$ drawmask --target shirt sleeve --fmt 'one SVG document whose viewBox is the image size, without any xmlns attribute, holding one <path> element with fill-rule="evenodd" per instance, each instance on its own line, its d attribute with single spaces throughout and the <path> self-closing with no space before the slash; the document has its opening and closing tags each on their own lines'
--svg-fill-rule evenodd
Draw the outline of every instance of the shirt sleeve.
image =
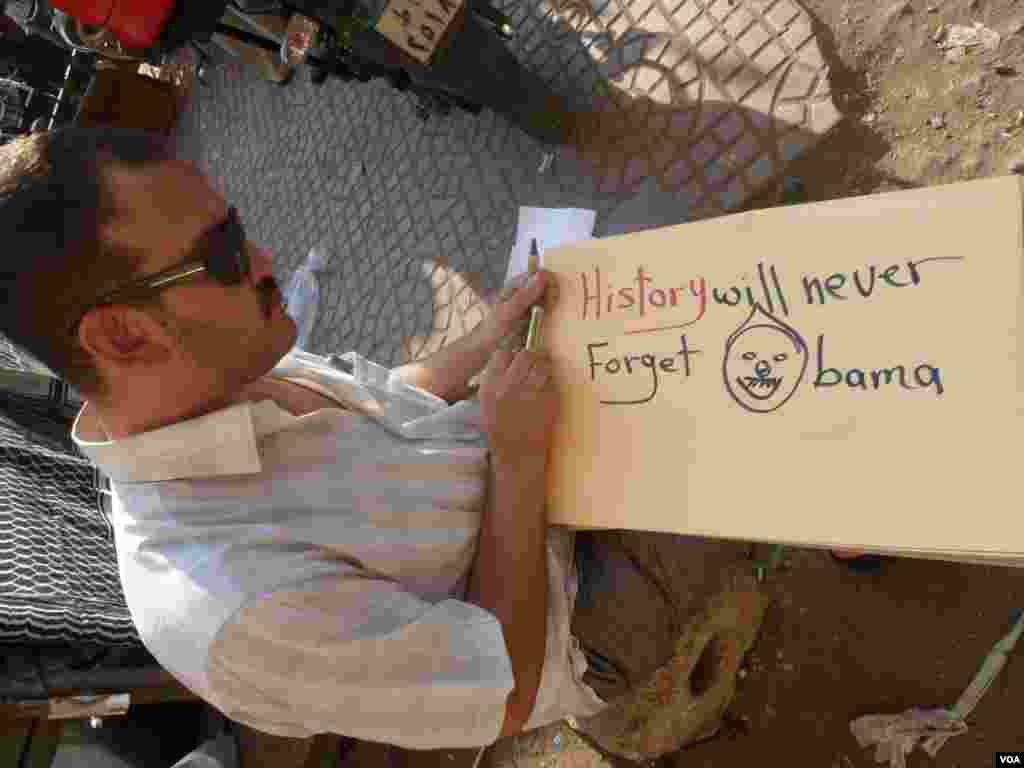
<svg viewBox="0 0 1024 768">
<path fill-rule="evenodd" d="M 319 578 L 297 589 L 278 591 L 249 601 L 224 625 L 212 643 L 207 662 L 208 679 L 217 704 L 227 716 L 268 733 L 291 737 L 333 733 L 415 749 L 455 748 L 491 744 L 498 738 L 504 721 L 506 701 L 515 684 L 499 620 L 480 607 L 453 599 L 427 603 L 390 581 L 362 576 Z"/>
</svg>

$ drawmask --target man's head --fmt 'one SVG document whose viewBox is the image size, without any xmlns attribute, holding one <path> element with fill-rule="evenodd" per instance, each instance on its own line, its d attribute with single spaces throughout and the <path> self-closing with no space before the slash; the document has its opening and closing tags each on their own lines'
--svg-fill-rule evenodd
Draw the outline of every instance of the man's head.
<svg viewBox="0 0 1024 768">
<path fill-rule="evenodd" d="M 15 140 L 0 148 L 0 228 L 6 239 L 1 273 L 6 296 L 0 314 L 0 331 L 71 383 L 94 406 L 113 438 L 199 416 L 233 402 L 245 386 L 265 375 L 294 345 L 297 328 L 276 302 L 280 298 L 267 252 L 243 240 L 233 241 L 221 231 L 230 206 L 194 165 L 171 158 L 162 139 L 136 132 L 68 128 Z M 97 300 L 120 287 L 218 251 L 222 259 L 226 248 L 249 270 L 236 285 L 224 285 L 206 270 L 138 295 L 119 295 L 97 306 Z"/>
</svg>

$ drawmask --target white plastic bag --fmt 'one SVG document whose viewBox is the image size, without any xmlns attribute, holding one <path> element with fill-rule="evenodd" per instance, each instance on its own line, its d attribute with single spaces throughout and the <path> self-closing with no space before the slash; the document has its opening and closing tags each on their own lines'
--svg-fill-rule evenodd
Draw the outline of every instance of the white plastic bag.
<svg viewBox="0 0 1024 768">
<path fill-rule="evenodd" d="M 327 265 L 327 255 L 325 249 L 320 246 L 313 246 L 305 260 L 293 273 L 284 294 L 286 310 L 296 324 L 298 331 L 295 347 L 305 352 L 313 328 L 316 322 L 319 300 L 319 287 L 316 273 L 324 270 Z"/>
</svg>

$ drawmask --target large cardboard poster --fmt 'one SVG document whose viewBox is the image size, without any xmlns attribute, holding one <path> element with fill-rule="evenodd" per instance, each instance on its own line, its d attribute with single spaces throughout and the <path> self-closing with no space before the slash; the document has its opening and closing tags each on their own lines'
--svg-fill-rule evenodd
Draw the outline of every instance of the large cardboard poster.
<svg viewBox="0 0 1024 768">
<path fill-rule="evenodd" d="M 1024 553 L 1024 514 L 1016 501 L 1024 466 L 1021 448 L 1022 191 L 1019 177 L 1002 178 L 760 211 L 556 248 L 544 253 L 545 266 L 557 275 L 560 298 L 547 308 L 542 342 L 553 356 L 562 405 L 550 455 L 549 521 L 561 525 L 654 530 L 752 540 L 910 552 L 1003 555 Z"/>
</svg>

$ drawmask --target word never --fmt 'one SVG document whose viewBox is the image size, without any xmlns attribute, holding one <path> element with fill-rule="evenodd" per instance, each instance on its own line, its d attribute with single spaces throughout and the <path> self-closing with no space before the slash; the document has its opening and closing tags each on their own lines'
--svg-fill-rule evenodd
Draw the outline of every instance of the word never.
<svg viewBox="0 0 1024 768">
<path fill-rule="evenodd" d="M 845 300 L 851 297 L 840 293 L 851 277 L 853 285 L 862 298 L 868 298 L 875 292 L 879 277 L 886 285 L 898 288 L 920 285 L 922 279 L 919 267 L 929 262 L 952 261 L 963 260 L 963 257 L 933 257 L 923 259 L 906 261 L 906 267 L 910 282 L 898 280 L 896 276 L 904 267 L 900 264 L 891 265 L 878 274 L 876 266 L 869 266 L 865 275 L 861 274 L 862 267 L 854 270 L 850 276 L 844 273 L 834 273 L 825 278 L 803 276 L 802 283 L 807 304 L 812 305 L 816 303 L 824 305 L 827 299 L 826 290 L 830 299 Z"/>
<path fill-rule="evenodd" d="M 851 368 L 844 373 L 839 368 L 824 367 L 824 334 L 819 334 L 817 344 L 817 373 L 814 383 L 815 388 L 838 386 L 845 383 L 848 388 L 867 390 L 872 387 L 876 391 L 884 384 L 892 384 L 894 377 L 898 379 L 898 385 L 905 389 L 921 389 L 933 386 L 937 397 L 941 395 L 944 389 L 939 368 L 928 364 L 917 365 L 913 370 L 913 381 L 908 384 L 908 373 L 905 366 L 900 365 L 890 368 L 881 368 L 868 371 L 857 368 Z"/>
<path fill-rule="evenodd" d="M 681 350 L 673 355 L 658 358 L 653 354 L 626 355 L 605 360 L 596 360 L 593 350 L 608 346 L 608 342 L 587 344 L 591 380 L 595 381 L 598 369 L 609 376 L 614 376 L 624 371 L 627 377 L 646 369 L 651 373 L 652 385 L 650 394 L 644 398 L 633 400 L 600 400 L 602 404 L 628 405 L 641 404 L 651 401 L 657 393 L 659 384 L 659 369 L 664 373 L 683 373 L 685 378 L 689 378 L 692 373 L 690 357 L 702 353 L 702 350 L 690 349 L 686 334 L 681 335 Z M 683 371 L 676 369 L 676 358 L 682 356 Z"/>
</svg>

